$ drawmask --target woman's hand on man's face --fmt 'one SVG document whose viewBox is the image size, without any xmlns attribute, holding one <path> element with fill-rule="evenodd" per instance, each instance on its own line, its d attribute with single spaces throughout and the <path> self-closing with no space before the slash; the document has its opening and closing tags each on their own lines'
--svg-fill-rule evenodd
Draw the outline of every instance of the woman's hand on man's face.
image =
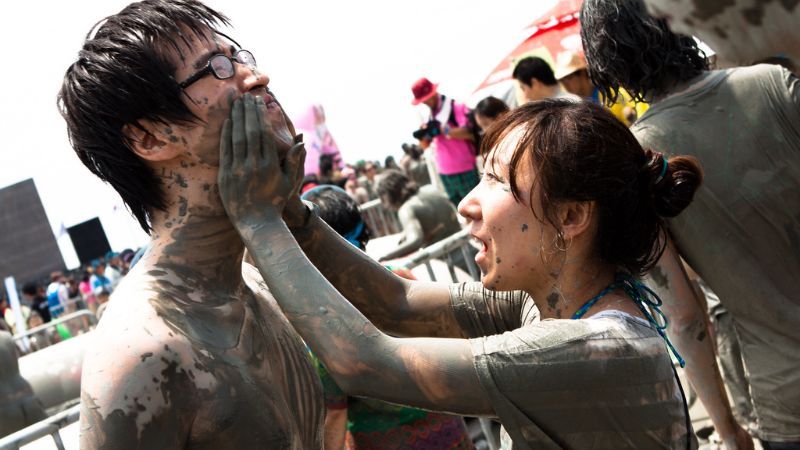
<svg viewBox="0 0 800 450">
<path fill-rule="evenodd" d="M 230 119 L 226 120 L 223 126 L 220 142 L 220 166 L 218 178 L 220 196 L 227 213 L 234 225 L 253 224 L 266 220 L 279 220 L 288 199 L 297 195 L 302 179 L 305 154 L 305 150 L 302 143 L 295 143 L 286 153 L 284 159 L 279 156 L 280 139 L 265 118 L 266 107 L 263 98 L 245 94 L 243 98 L 237 99 L 233 105 Z"/>
</svg>

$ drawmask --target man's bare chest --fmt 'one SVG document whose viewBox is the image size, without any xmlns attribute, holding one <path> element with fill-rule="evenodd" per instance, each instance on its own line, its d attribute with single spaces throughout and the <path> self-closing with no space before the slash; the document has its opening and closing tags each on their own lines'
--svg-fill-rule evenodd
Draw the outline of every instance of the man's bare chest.
<svg viewBox="0 0 800 450">
<path fill-rule="evenodd" d="M 158 311 L 163 321 L 176 333 L 184 337 L 192 348 L 194 356 L 189 375 L 196 371 L 199 397 L 190 439 L 199 448 L 217 446 L 241 448 L 314 448 L 321 437 L 321 426 L 324 411 L 321 386 L 304 344 L 275 304 L 248 292 L 233 301 L 190 305 L 168 311 Z"/>
</svg>

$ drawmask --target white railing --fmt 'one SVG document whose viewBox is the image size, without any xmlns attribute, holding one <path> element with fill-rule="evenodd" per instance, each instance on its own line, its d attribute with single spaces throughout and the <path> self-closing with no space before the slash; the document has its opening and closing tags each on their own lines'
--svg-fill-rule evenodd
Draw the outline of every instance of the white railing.
<svg viewBox="0 0 800 450">
<path fill-rule="evenodd" d="M 432 281 L 437 281 L 430 260 L 439 259 L 446 261 L 452 280 L 457 282 L 453 255 L 459 251 L 473 280 L 480 280 L 480 273 L 469 250 L 469 242 L 470 238 L 468 230 L 462 230 L 430 246 L 423 248 L 404 259 L 401 267 L 409 270 L 424 264 Z M 53 438 L 57 450 L 65 450 L 59 430 L 78 421 L 80 405 L 75 405 L 69 409 L 8 436 L 0 440 L 0 450 L 17 450 L 22 446 L 49 435 Z M 399 231 L 399 225 L 396 216 L 382 207 L 379 200 L 374 200 L 361 206 L 363 213 L 372 214 L 378 226 L 383 230 L 395 225 Z M 23 339 L 64 322 L 88 315 L 92 316 L 93 325 L 97 320 L 90 311 L 79 311 L 30 330 L 15 337 L 15 339 Z M 490 450 L 497 450 L 499 446 L 489 419 L 479 418 L 482 431 L 487 438 Z M 365 221 L 369 222 L 365 214 Z"/>
<path fill-rule="evenodd" d="M 66 450 L 60 434 L 60 430 L 65 427 L 78 421 L 80 408 L 80 403 L 64 411 L 9 435 L 0 440 L 0 450 L 18 450 L 23 446 L 49 435 L 53 438 L 55 445 L 58 450 Z"/>
<path fill-rule="evenodd" d="M 359 205 L 362 217 L 370 230 L 372 239 L 396 233 L 402 231 L 402 227 L 399 222 L 396 212 L 386 209 L 382 204 L 380 199 L 375 199 Z"/>
<path fill-rule="evenodd" d="M 453 282 L 458 282 L 455 272 L 455 265 L 453 260 L 453 256 L 456 252 L 460 252 L 466 265 L 471 278 L 476 281 L 480 281 L 480 273 L 478 268 L 470 251 L 470 238 L 469 231 L 465 229 L 450 236 L 427 247 L 421 249 L 404 259 L 402 267 L 409 270 L 420 265 L 425 265 L 432 282 L 437 280 L 432 267 L 430 261 L 434 259 L 442 259 L 446 262 Z"/>
<path fill-rule="evenodd" d="M 83 322 L 70 327 L 70 332 L 77 331 L 88 331 L 97 324 L 97 318 L 95 314 L 87 310 L 80 310 L 60 317 L 21 333 L 15 334 L 13 338 L 18 347 L 23 354 L 27 354 L 31 351 L 40 350 L 54 344 L 50 339 L 49 335 L 45 334 L 44 345 L 37 345 L 34 349 L 30 344 L 30 338 L 35 335 L 48 331 L 62 324 L 79 320 Z"/>
<path fill-rule="evenodd" d="M 425 265 L 431 281 L 437 281 L 431 262 L 434 259 L 445 259 L 452 281 L 457 283 L 453 255 L 460 252 L 472 279 L 476 281 L 480 281 L 480 272 L 470 251 L 470 238 L 469 231 L 465 229 L 427 247 L 423 248 L 406 258 L 400 267 L 410 270 L 421 265 Z M 481 429 L 487 440 L 490 450 L 496 450 L 500 448 L 499 438 L 493 430 L 492 421 L 486 418 L 478 418 Z"/>
</svg>

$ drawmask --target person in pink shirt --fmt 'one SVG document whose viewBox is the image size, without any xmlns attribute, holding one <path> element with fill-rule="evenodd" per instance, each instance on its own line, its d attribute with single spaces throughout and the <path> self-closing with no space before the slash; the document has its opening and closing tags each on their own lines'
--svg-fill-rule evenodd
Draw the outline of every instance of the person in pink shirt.
<svg viewBox="0 0 800 450">
<path fill-rule="evenodd" d="M 438 93 L 436 85 L 426 78 L 421 78 L 412 85 L 413 100 L 412 104 L 417 105 L 423 103 L 429 107 L 431 114 L 429 120 L 413 135 L 417 138 L 431 139 L 435 147 L 436 163 L 446 192 L 451 201 L 456 205 L 479 183 L 479 176 L 476 166 L 476 149 L 473 129 L 470 125 L 469 110 L 465 105 Z"/>
</svg>

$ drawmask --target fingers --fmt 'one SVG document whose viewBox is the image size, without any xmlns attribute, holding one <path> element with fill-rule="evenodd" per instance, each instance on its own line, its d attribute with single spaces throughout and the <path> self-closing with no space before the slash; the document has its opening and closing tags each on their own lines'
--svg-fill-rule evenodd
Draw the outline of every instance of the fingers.
<svg viewBox="0 0 800 450">
<path fill-rule="evenodd" d="M 301 166 L 303 166 L 306 152 L 303 143 L 299 143 L 292 146 L 288 152 L 284 166 L 284 173 L 288 181 L 292 187 L 292 192 L 297 184 L 297 174 Z"/>
<path fill-rule="evenodd" d="M 243 97 L 246 141 L 246 157 L 253 158 L 260 154 L 261 140 L 261 123 L 263 119 L 257 107 L 255 98 L 252 94 L 246 93 Z"/>
<path fill-rule="evenodd" d="M 269 161 L 274 159 L 279 160 L 282 155 L 279 154 L 278 140 L 271 122 L 266 119 L 267 108 L 262 99 L 262 117 L 265 118 L 262 125 L 261 144 L 261 148 L 262 156 Z"/>
<path fill-rule="evenodd" d="M 224 169 L 230 169 L 232 165 L 232 161 L 231 148 L 232 122 L 230 119 L 226 119 L 223 125 L 220 140 L 220 173 L 221 175 Z"/>
<path fill-rule="evenodd" d="M 293 123 L 286 112 L 282 109 L 284 119 L 286 123 L 291 136 L 295 136 L 297 135 L 295 127 L 294 127 Z M 300 135 L 302 141 L 302 132 Z M 295 143 L 297 142 L 299 141 L 295 141 Z"/>
<path fill-rule="evenodd" d="M 260 137 L 259 156 L 267 161 L 270 160 L 274 145 L 274 141 L 271 124 L 267 118 L 266 119 L 267 109 L 264 99 L 261 97 L 257 97 L 257 103 L 259 116 L 262 120 L 259 124 L 261 132 Z"/>
<path fill-rule="evenodd" d="M 301 154 L 294 173 L 294 179 L 293 192 L 299 193 L 301 188 L 305 173 L 305 169 L 304 165 L 307 154 L 303 145 Z"/>
<path fill-rule="evenodd" d="M 244 105 L 241 98 L 234 100 L 231 113 L 232 129 L 232 164 L 241 163 L 245 158 L 247 150 L 247 141 L 244 121 L 245 117 Z"/>
</svg>

